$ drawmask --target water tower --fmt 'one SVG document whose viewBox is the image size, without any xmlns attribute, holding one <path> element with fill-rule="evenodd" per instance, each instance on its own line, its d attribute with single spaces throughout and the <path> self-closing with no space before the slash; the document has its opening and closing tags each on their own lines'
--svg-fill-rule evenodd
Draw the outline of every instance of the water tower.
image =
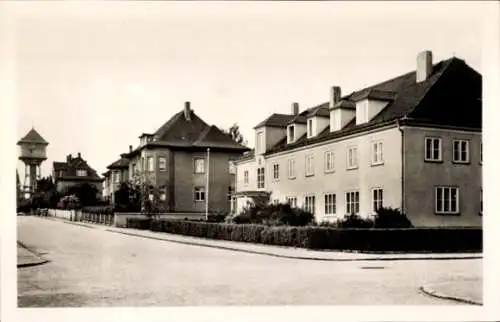
<svg viewBox="0 0 500 322">
<path fill-rule="evenodd" d="M 41 171 L 40 166 L 43 161 L 47 159 L 46 154 L 46 147 L 49 143 L 43 139 L 39 133 L 33 128 L 16 144 L 20 146 L 20 154 L 19 159 L 25 164 L 25 175 L 22 190 L 24 197 L 29 199 L 36 188 L 37 179 L 40 179 L 41 175 Z"/>
</svg>

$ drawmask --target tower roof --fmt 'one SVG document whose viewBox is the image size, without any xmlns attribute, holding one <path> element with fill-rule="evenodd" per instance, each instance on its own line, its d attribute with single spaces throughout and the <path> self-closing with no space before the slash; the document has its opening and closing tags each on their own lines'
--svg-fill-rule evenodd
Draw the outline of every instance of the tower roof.
<svg viewBox="0 0 500 322">
<path fill-rule="evenodd" d="M 33 128 L 16 144 L 27 143 L 36 143 L 41 144 L 48 145 L 48 142 L 44 140 L 38 132 Z"/>
</svg>

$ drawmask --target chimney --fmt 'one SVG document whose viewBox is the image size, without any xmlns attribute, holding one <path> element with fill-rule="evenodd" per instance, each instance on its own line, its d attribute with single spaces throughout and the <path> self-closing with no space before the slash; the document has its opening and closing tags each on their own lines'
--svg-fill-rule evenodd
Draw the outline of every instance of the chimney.
<svg viewBox="0 0 500 322">
<path fill-rule="evenodd" d="M 298 115 L 299 113 L 299 104 L 297 102 L 293 102 L 295 103 L 292 103 L 292 106 L 291 111 L 292 115 Z"/>
<path fill-rule="evenodd" d="M 132 145 L 129 145 L 129 152 L 132 152 L 133 148 Z"/>
<path fill-rule="evenodd" d="M 71 162 L 72 158 L 71 154 L 67 155 L 67 162 Z"/>
<path fill-rule="evenodd" d="M 188 102 L 185 102 L 184 115 L 186 120 L 189 121 L 192 119 L 190 117 L 191 115 L 190 102 L 186 101 Z"/>
<path fill-rule="evenodd" d="M 417 56 L 417 60 L 416 81 L 417 83 L 425 81 L 432 73 L 433 62 L 432 59 L 432 52 L 430 51 L 422 51 L 424 52 L 420 52 Z"/>
<path fill-rule="evenodd" d="M 78 158 L 81 158 L 81 153 L 79 151 L 77 155 L 78 155 Z"/>
<path fill-rule="evenodd" d="M 335 104 L 339 102 L 341 98 L 341 88 L 338 86 L 333 86 L 331 89 L 330 100 L 329 109 L 333 108 Z"/>
</svg>

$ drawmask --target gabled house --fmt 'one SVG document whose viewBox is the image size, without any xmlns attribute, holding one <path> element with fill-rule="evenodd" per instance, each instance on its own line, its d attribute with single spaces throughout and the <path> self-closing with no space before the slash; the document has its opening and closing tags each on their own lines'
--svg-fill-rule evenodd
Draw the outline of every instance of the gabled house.
<svg viewBox="0 0 500 322">
<path fill-rule="evenodd" d="M 71 155 L 67 155 L 66 162 L 53 162 L 53 173 L 52 175 L 58 192 L 64 192 L 72 186 L 87 183 L 95 187 L 98 192 L 98 197 L 102 197 L 103 188 L 102 185 L 103 180 L 94 169 L 89 166 L 87 162 L 82 158 L 80 153 L 78 153 L 76 158 Z"/>
<path fill-rule="evenodd" d="M 290 114 L 273 114 L 255 127 L 256 143 L 255 152 L 239 159 L 236 163 L 238 176 L 234 204 L 237 212 L 255 195 L 270 195 L 272 202 L 287 202 L 313 212 L 318 221 L 332 221 L 352 213 L 371 217 L 380 206 L 398 208 L 408 215 L 414 226 L 482 226 L 482 77 L 462 60 L 455 57 L 433 64 L 431 51 L 418 53 L 415 70 L 380 83 L 342 96 L 340 86 L 332 86 L 329 101 L 299 112 L 298 104 L 294 103 Z"/>
<path fill-rule="evenodd" d="M 121 184 L 125 182 L 129 181 L 129 159 L 126 157 L 127 153 L 122 153 L 119 159 L 107 166 L 108 171 L 103 174 L 104 178 L 104 184 L 107 198 L 111 203 L 115 203 L 115 192 L 120 189 Z M 129 147 L 130 153 L 132 150 L 132 146 Z"/>
<path fill-rule="evenodd" d="M 160 190 L 160 197 L 166 212 L 184 213 L 227 212 L 230 208 L 230 197 L 235 188 L 235 168 L 231 163 L 249 149 L 235 142 L 230 135 L 225 133 L 215 126 L 206 124 L 190 107 L 190 103 L 186 101 L 184 109 L 173 116 L 162 126 L 152 134 L 143 133 L 139 138 L 140 142 L 139 146 L 123 156 L 128 159 L 128 172 L 129 178 L 132 182 L 145 184 L 149 188 L 155 188 Z"/>
</svg>

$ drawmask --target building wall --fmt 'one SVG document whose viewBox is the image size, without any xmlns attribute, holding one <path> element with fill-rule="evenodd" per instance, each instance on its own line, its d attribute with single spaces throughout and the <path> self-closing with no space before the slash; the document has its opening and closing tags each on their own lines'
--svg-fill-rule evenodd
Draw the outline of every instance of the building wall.
<svg viewBox="0 0 500 322">
<path fill-rule="evenodd" d="M 206 152 L 193 152 L 175 151 L 173 155 L 174 159 L 175 177 L 174 191 L 175 197 L 175 204 L 174 211 L 179 212 L 204 212 L 206 205 L 204 201 L 194 201 L 194 191 L 195 187 L 206 187 L 207 170 L 202 174 L 198 174 L 194 173 L 194 159 L 200 157 L 206 159 Z M 218 152 L 210 152 L 210 168 L 209 175 L 210 179 L 208 196 L 209 204 L 209 212 L 222 211 L 229 212 L 228 192 L 230 186 L 234 187 L 235 183 L 235 175 L 229 174 L 229 160 L 235 157 L 237 154 Z"/>
<path fill-rule="evenodd" d="M 480 161 L 481 133 L 445 130 L 427 129 L 412 127 L 406 127 L 404 131 L 405 141 L 405 172 L 404 176 L 405 210 L 415 226 L 482 226 L 482 218 L 479 214 L 480 210 L 480 194 L 482 183 L 482 166 Z M 459 186 L 459 203 L 460 215 L 435 215 L 435 186 Z M 425 152 L 425 136 L 440 137 L 442 144 L 442 162 L 424 162 Z M 470 164 L 456 164 L 452 162 L 453 145 L 453 139 L 462 139 L 469 140 Z"/>
<path fill-rule="evenodd" d="M 358 190 L 360 194 L 360 215 L 365 216 L 372 214 L 372 188 L 382 188 L 384 192 L 384 206 L 400 207 L 401 203 L 401 135 L 398 129 L 394 127 L 352 137 L 298 150 L 275 154 L 265 158 L 265 190 L 271 191 L 271 200 L 277 199 L 281 202 L 285 202 L 287 197 L 297 197 L 297 206 L 303 207 L 306 195 L 315 195 L 316 202 L 315 207 L 316 219 L 319 221 L 335 219 L 344 216 L 346 212 L 345 192 Z M 238 163 L 237 191 L 243 191 L 256 190 L 257 163 L 249 161 Z M 382 141 L 384 164 L 375 166 L 371 166 L 372 141 Z M 336 193 L 336 216 L 324 216 L 324 197 L 325 193 Z M 358 169 L 347 170 L 347 149 L 351 146 L 358 146 Z M 333 172 L 325 173 L 325 155 L 326 151 L 334 151 L 335 168 Z M 314 155 L 314 176 L 305 176 L 305 159 L 307 155 Z M 296 175 L 294 179 L 288 178 L 288 159 L 295 159 Z M 273 163 L 279 164 L 279 180 L 273 180 Z M 243 174 L 244 170 L 249 170 L 249 184 L 245 186 L 243 182 Z"/>
</svg>

